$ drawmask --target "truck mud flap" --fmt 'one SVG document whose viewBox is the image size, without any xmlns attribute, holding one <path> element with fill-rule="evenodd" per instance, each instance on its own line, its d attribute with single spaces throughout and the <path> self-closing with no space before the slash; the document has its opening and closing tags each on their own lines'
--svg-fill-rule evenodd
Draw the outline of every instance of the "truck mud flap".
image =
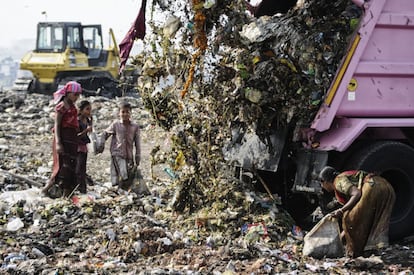
<svg viewBox="0 0 414 275">
<path fill-rule="evenodd" d="M 294 185 L 292 187 L 292 191 L 294 192 L 317 193 L 321 193 L 322 191 L 318 177 L 319 171 L 327 164 L 328 160 L 328 152 L 326 151 L 309 150 L 303 149 L 298 152 L 297 159 L 297 168 Z"/>
<path fill-rule="evenodd" d="M 242 134 L 236 133 L 237 138 L 234 139 L 240 142 L 233 143 L 225 149 L 223 151 L 225 158 L 233 165 L 249 170 L 263 170 L 275 172 L 277 171 L 285 144 L 287 133 L 287 129 L 278 129 L 278 130 L 269 135 L 264 138 L 261 138 L 254 133 L 244 133 Z M 237 131 L 237 128 L 232 130 Z"/>
</svg>

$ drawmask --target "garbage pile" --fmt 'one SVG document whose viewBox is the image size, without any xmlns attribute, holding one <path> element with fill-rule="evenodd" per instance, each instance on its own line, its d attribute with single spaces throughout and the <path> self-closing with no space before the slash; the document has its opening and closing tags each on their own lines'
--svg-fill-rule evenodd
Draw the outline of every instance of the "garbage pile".
<svg viewBox="0 0 414 275">
<path fill-rule="evenodd" d="M 257 19 L 249 15 L 244 1 L 195 1 L 189 2 L 155 1 L 152 7 L 166 18 L 165 22 L 158 22 L 152 17 L 150 21 L 153 32 L 147 34 L 146 41 L 151 45 L 133 61 L 142 74 L 138 79 L 138 88 L 146 107 L 160 126 L 174 133 L 172 145 L 168 160 L 181 189 L 177 195 L 181 202 L 173 206 L 178 211 L 196 211 L 215 201 L 224 201 L 230 193 L 223 193 L 221 187 L 241 184 L 231 174 L 236 154 L 234 150 L 242 138 L 251 134 L 259 140 L 266 140 L 276 129 L 309 123 L 320 105 L 346 50 L 350 37 L 359 20 L 360 12 L 349 0 L 331 1 L 310 0 L 283 15 L 263 16 Z M 157 151 L 153 150 L 153 161 L 157 162 Z M 204 28 L 196 27 L 204 22 Z M 266 150 L 260 150 L 259 155 Z"/>
<path fill-rule="evenodd" d="M 83 273 L 98 270 L 128 271 L 137 273 L 145 268 L 151 271 L 169 266 L 164 272 L 181 270 L 189 251 L 206 252 L 210 262 L 215 262 L 225 254 L 228 260 L 210 266 L 210 270 L 224 272 L 229 262 L 239 259 L 254 259 L 259 254 L 272 253 L 279 257 L 289 258 L 290 253 L 278 249 L 277 243 L 285 241 L 293 223 L 291 218 L 264 194 L 256 193 L 250 186 L 238 185 L 217 185 L 213 188 L 223 195 L 215 195 L 212 186 L 203 190 L 211 193 L 211 198 L 223 198 L 209 202 L 205 196 L 206 206 L 198 211 L 176 211 L 178 204 L 187 207 L 187 198 L 176 194 L 180 184 L 165 154 L 164 161 L 161 152 L 168 152 L 173 142 L 172 133 L 161 130 L 142 105 L 142 99 L 135 95 L 112 99 L 101 97 L 86 97 L 93 105 L 94 131 L 98 134 L 117 118 L 117 106 L 125 99 L 133 105 L 133 120 L 138 121 L 142 128 L 143 161 L 140 167 L 145 182 L 150 192 L 143 193 L 134 188 L 126 193 L 110 183 L 110 156 L 107 148 L 102 154 L 95 155 L 91 152 L 88 159 L 88 173 L 91 178 L 86 196 L 76 192 L 71 199 L 51 199 L 40 195 L 40 188 L 45 185 L 51 173 L 52 163 L 51 149 L 53 120 L 53 104 L 50 96 L 35 94 L 20 94 L 10 90 L 0 94 L 1 117 L 0 148 L 0 191 L 0 240 L 1 270 L 12 272 L 16 270 L 30 273 L 70 271 Z M 188 262 L 185 268 L 196 271 L 205 269 L 210 265 L 199 258 L 191 266 Z M 156 151 L 157 163 L 151 160 L 151 151 Z M 181 258 L 171 259 L 171 253 L 178 254 Z M 232 263 L 233 269 L 238 269 L 240 264 Z M 297 240 L 293 238 L 290 245 L 296 245 Z M 220 252 L 216 249 L 227 249 Z"/>
</svg>

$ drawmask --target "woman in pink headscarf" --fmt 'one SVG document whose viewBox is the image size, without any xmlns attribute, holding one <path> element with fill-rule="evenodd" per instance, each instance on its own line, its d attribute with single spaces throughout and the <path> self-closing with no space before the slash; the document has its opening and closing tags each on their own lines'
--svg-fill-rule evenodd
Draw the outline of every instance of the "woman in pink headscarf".
<svg viewBox="0 0 414 275">
<path fill-rule="evenodd" d="M 76 186 L 76 178 L 75 171 L 78 145 L 79 143 L 77 134 L 79 130 L 78 113 L 75 104 L 82 91 L 82 88 L 80 84 L 74 81 L 70 81 L 61 89 L 60 89 L 53 94 L 55 103 L 57 103 L 55 110 L 55 121 L 53 130 L 54 134 L 52 151 L 53 153 L 53 167 L 51 177 L 47 185 L 43 188 L 42 193 L 47 195 L 49 190 L 55 183 L 63 189 L 63 195 L 68 196 L 72 193 Z"/>
</svg>

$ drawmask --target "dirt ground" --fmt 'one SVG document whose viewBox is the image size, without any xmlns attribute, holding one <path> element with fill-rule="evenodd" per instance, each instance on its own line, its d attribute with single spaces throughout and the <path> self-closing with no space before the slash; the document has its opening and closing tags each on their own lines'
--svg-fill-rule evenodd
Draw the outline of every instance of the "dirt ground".
<svg viewBox="0 0 414 275">
<path fill-rule="evenodd" d="M 317 259 L 301 256 L 302 240 L 290 237 L 280 241 L 278 247 L 260 250 L 260 243 L 254 250 L 237 246 L 237 240 L 227 240 L 224 245 L 215 245 L 207 241 L 189 242 L 175 231 L 169 229 L 162 218 L 162 207 L 157 211 L 144 211 L 156 205 L 149 196 L 136 200 L 132 196 L 133 204 L 128 201 L 132 197 L 125 196 L 108 187 L 105 192 L 99 191 L 110 184 L 109 171 L 109 153 L 107 147 L 102 154 L 89 153 L 88 172 L 95 184 L 88 186 L 89 195 L 99 194 L 92 203 L 58 200 L 38 202 L 44 205 L 42 215 L 49 215 L 46 220 L 40 218 L 40 229 L 34 232 L 32 224 L 37 207 L 24 208 L 25 214 L 21 216 L 26 225 L 18 231 L 10 232 L 5 229 L 14 212 L 3 204 L 0 217 L 2 222 L 0 249 L 0 273 L 13 274 L 108 274 L 112 273 L 125 274 L 346 274 L 414 274 L 414 240 L 409 238 L 394 243 L 379 254 L 353 259 L 346 258 L 332 259 Z M 49 97 L 40 95 L 18 96 L 4 92 L 0 97 L 0 167 L 3 171 L 0 185 L 2 193 L 22 189 L 26 185 L 9 175 L 20 175 L 43 186 L 50 175 L 51 161 L 51 147 L 52 105 Z M 151 192 L 160 194 L 161 182 L 169 184 L 170 179 L 162 164 L 151 168 L 150 151 L 157 145 L 167 151 L 170 145 L 170 134 L 157 127 L 148 112 L 143 109 L 139 98 L 125 98 L 134 104 L 133 118 L 142 125 L 142 162 L 140 168 Z M 116 106 L 120 99 L 89 98 L 94 101 L 95 131 L 99 133 L 116 117 Z M 130 237 L 132 227 L 139 232 L 140 240 L 146 240 L 145 249 L 140 247 L 140 241 Z M 47 253 L 45 247 L 54 252 Z M 50 214 L 43 214 L 46 208 Z M 149 197 L 150 204 L 145 204 Z M 33 218 L 26 220 L 26 215 Z M 77 194 L 80 200 L 85 199 Z M 42 253 L 34 253 L 40 249 Z"/>
</svg>

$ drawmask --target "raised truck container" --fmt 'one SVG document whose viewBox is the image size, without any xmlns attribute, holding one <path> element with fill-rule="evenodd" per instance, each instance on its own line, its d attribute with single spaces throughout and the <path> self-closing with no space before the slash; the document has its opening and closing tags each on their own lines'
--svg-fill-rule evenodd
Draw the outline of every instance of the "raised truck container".
<svg viewBox="0 0 414 275">
<path fill-rule="evenodd" d="M 284 182 L 288 193 L 301 196 L 292 196 L 286 200 L 288 207 L 295 208 L 296 217 L 304 217 L 312 212 L 322 199 L 320 183 L 315 177 L 325 165 L 330 165 L 341 171 L 348 169 L 361 169 L 378 173 L 387 179 L 394 187 L 397 197 L 390 224 L 390 239 L 398 239 L 414 233 L 414 49 L 414 0 L 352 0 L 355 4 L 361 8 L 363 12 L 359 25 L 352 38 L 342 62 L 318 112 L 310 127 L 296 129 L 293 133 L 285 135 L 285 129 L 271 141 L 273 145 L 272 153 L 262 151 L 261 156 L 268 155 L 267 162 L 260 167 L 256 166 L 263 178 L 272 178 L 271 182 Z M 285 149 L 288 143 L 300 144 L 294 151 Z M 292 137 L 288 141 L 286 136 Z M 282 166 L 280 159 L 284 159 Z"/>
</svg>

